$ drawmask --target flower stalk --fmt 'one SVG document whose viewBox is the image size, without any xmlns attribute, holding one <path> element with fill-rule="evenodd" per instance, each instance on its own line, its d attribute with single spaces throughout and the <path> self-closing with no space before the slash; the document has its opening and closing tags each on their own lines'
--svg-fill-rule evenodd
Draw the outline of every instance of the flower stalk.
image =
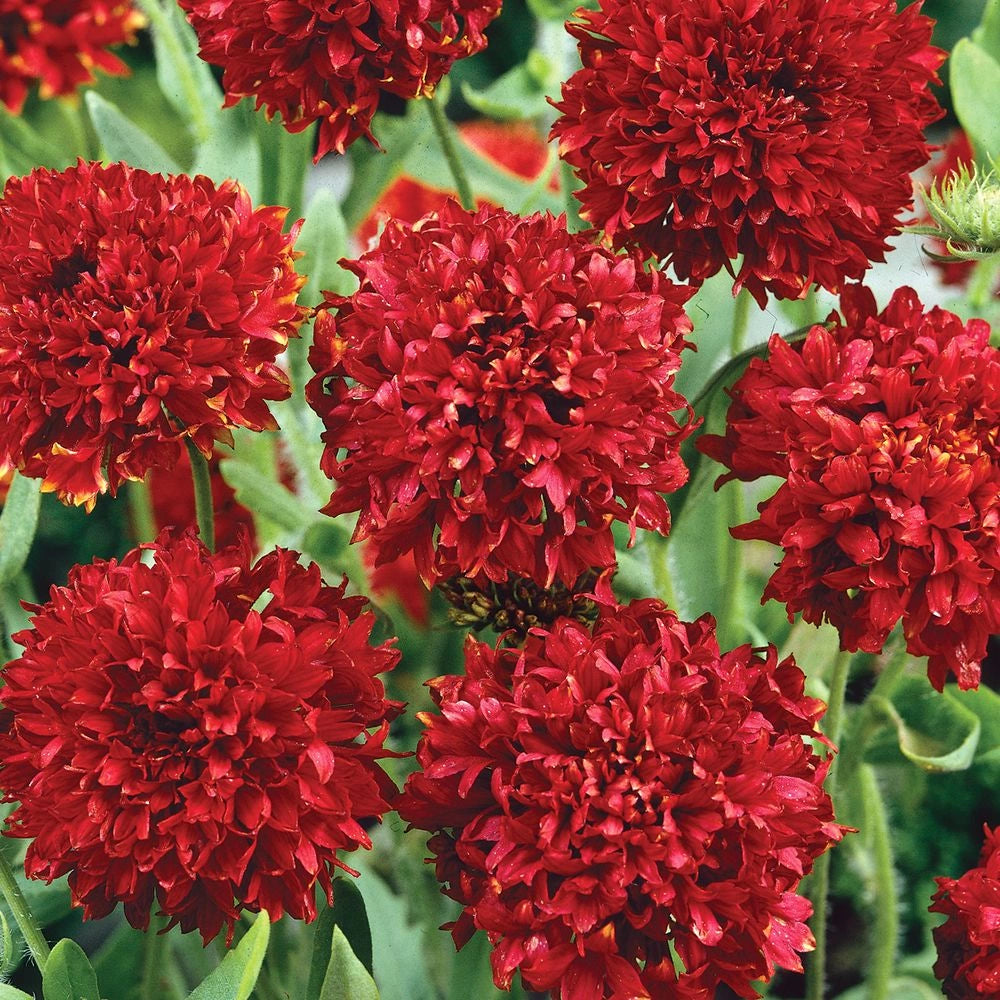
<svg viewBox="0 0 1000 1000">
<path fill-rule="evenodd" d="M 197 522 L 201 539 L 210 552 L 215 550 L 215 522 L 211 483 L 211 476 L 207 460 L 190 440 L 185 440 L 190 460 Z"/>
<path fill-rule="evenodd" d="M 427 108 L 430 119 L 457 191 L 461 205 L 467 210 L 475 210 L 475 200 L 469 178 L 461 159 L 461 155 L 455 139 L 453 130 L 444 108 L 444 89 L 437 91 L 432 98 L 424 102 Z"/>
<path fill-rule="evenodd" d="M 4 850 L 0 848 L 0 890 L 21 931 L 31 955 L 39 969 L 43 970 L 50 954 L 50 948 L 38 923 L 17 883 L 15 875 Z"/>
</svg>

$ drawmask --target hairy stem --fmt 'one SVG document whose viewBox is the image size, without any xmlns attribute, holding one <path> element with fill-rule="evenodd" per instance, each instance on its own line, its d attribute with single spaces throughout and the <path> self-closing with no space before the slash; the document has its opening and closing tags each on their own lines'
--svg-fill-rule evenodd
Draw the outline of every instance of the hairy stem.
<svg viewBox="0 0 1000 1000">
<path fill-rule="evenodd" d="M 452 126 L 446 116 L 439 90 L 431 99 L 425 101 L 432 123 L 457 191 L 462 206 L 467 210 L 475 210 L 475 203 L 469 178 L 461 161 L 460 153 L 456 143 Z"/>
<path fill-rule="evenodd" d="M 190 459 L 194 492 L 196 516 L 200 537 L 209 550 L 214 552 L 215 544 L 214 510 L 209 469 L 207 460 L 189 439 L 185 439 Z"/>
<path fill-rule="evenodd" d="M 0 889 L 21 931 L 30 952 L 38 968 L 43 970 L 50 953 L 50 948 L 37 921 L 19 887 L 13 870 L 3 850 L 0 848 Z"/>
<path fill-rule="evenodd" d="M 895 962 L 899 928 L 898 903 L 891 845 L 891 837 L 885 805 L 872 767 L 864 765 L 859 772 L 866 829 L 871 834 L 875 868 L 875 917 L 871 935 L 871 958 L 867 976 L 868 1000 L 890 1000 L 890 982 Z"/>
<path fill-rule="evenodd" d="M 813 871 L 811 893 L 814 911 L 812 922 L 812 928 L 816 941 L 816 946 L 806 963 L 806 1000 L 823 1000 L 826 972 L 828 899 L 829 893 L 831 854 L 829 849 L 817 859 Z M 840 738 L 842 726 L 846 687 L 850 671 L 851 654 L 841 650 L 834 662 L 830 683 L 829 704 L 824 723 L 824 729 L 828 738 L 836 745 Z M 832 795 L 836 786 L 834 776 L 837 761 L 835 757 L 827 777 L 828 788 Z"/>
</svg>

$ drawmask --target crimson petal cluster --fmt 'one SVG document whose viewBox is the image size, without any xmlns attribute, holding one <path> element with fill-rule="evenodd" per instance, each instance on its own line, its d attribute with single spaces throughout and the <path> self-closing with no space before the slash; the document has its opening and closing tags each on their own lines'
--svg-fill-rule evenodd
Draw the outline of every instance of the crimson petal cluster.
<svg viewBox="0 0 1000 1000">
<path fill-rule="evenodd" d="M 814 947 L 806 923 L 812 907 L 794 890 L 817 856 L 843 835 L 822 785 L 829 764 L 810 748 L 824 704 L 803 694 L 804 676 L 791 658 L 779 662 L 774 648 L 720 652 L 710 615 L 686 624 L 654 599 L 619 608 L 606 598 L 592 630 L 570 619 L 530 632 L 521 651 L 467 641 L 465 674 L 429 682 L 439 713 L 420 715 L 426 727 L 417 751 L 421 769 L 409 778 L 398 809 L 413 826 L 434 833 L 429 843 L 444 892 L 465 908 L 451 931 L 460 948 L 478 928 L 490 935 L 495 983 L 507 989 L 518 970 L 526 987 L 566 1000 L 654 997 L 658 1000 L 710 1000 L 724 982 L 741 997 L 757 997 L 750 981 L 771 976 L 776 967 L 801 969 L 798 953 Z M 687 970 L 675 974 L 671 949 Z"/>
<path fill-rule="evenodd" d="M 451 203 L 412 226 L 390 222 L 375 249 L 346 264 L 360 279 L 360 289 L 349 297 L 328 294 L 316 322 L 308 398 L 326 426 L 323 471 L 337 482 L 325 514 L 361 511 L 355 538 L 371 538 L 380 564 L 413 549 L 418 570 L 430 586 L 439 578 L 484 576 L 501 584 L 512 574 L 548 587 L 555 579 L 571 586 L 582 572 L 615 564 L 613 520 L 666 533 L 670 515 L 661 493 L 676 490 L 688 476 L 677 451 L 690 426 L 677 423 L 686 402 L 672 387 L 690 323 L 682 308 L 691 291 L 649 271 L 633 256 L 619 257 L 566 230 L 565 221 L 541 214 L 523 218 L 490 206 L 472 214 Z"/>
<path fill-rule="evenodd" d="M 1000 995 L 1000 827 L 990 830 L 987 826 L 985 842 L 978 865 L 957 879 L 937 877 L 938 891 L 934 896 L 930 911 L 946 915 L 946 921 L 932 932 L 939 956 L 934 966 L 934 975 L 942 981 L 943 993 L 951 1000 L 982 1000 Z"/>
<path fill-rule="evenodd" d="M 950 671 L 963 689 L 977 686 L 989 633 L 1000 630 L 1000 353 L 989 345 L 989 326 L 980 319 L 967 322 L 937 307 L 925 311 L 913 289 L 899 289 L 880 313 L 869 290 L 851 286 L 841 297 L 842 318 L 834 312 L 826 326 L 813 326 L 804 342 L 792 345 L 774 336 L 766 360 L 755 359 L 733 389 L 725 436 L 703 436 L 699 448 L 732 470 L 719 481 L 777 476 L 783 480 L 776 493 L 760 505 L 760 519 L 732 530 L 737 539 L 764 539 L 782 547 L 785 555 L 764 592 L 817 625 L 825 619 L 839 630 L 843 649 L 879 652 L 893 628 L 901 619 L 908 651 L 928 658 L 929 678 L 940 691 Z"/>
<path fill-rule="evenodd" d="M 123 43 L 134 43 L 137 30 L 145 21 L 128 0 L 0 0 L 0 102 L 14 113 L 20 113 L 32 85 L 39 83 L 42 98 L 72 94 L 80 85 L 93 82 L 94 67 L 115 75 L 127 74 L 127 66 L 108 49 Z"/>
<path fill-rule="evenodd" d="M 799 297 L 812 282 L 836 291 L 846 278 L 860 278 L 871 261 L 883 260 L 887 237 L 899 231 L 899 215 L 913 200 L 909 174 L 930 157 L 922 130 L 943 114 L 928 88 L 946 54 L 929 45 L 932 21 L 919 14 L 920 2 L 898 13 L 895 0 L 601 0 L 600 11 L 580 11 L 581 23 L 568 26 L 579 42 L 583 66 L 565 83 L 554 132 L 562 154 L 585 183 L 581 191 L 582 215 L 620 246 L 636 246 L 671 263 L 681 279 L 704 280 L 743 255 L 735 285 L 744 286 L 763 304 L 768 290 L 781 297 Z"/>
<path fill-rule="evenodd" d="M 249 543 L 212 555 L 195 537 L 164 534 L 146 548 L 155 559 L 147 566 L 136 549 L 121 560 L 74 567 L 66 587 L 53 587 L 48 603 L 32 607 L 32 627 L 15 635 L 25 652 L 4 669 L 0 731 L 0 780 L 6 801 L 21 802 L 8 821 L 7 835 L 30 838 L 25 865 L 27 875 L 49 881 L 68 873 L 70 890 L 88 919 L 106 915 L 121 901 L 130 924 L 146 929 L 153 903 L 185 931 L 198 929 L 206 942 L 233 925 L 241 909 L 315 918 L 317 882 L 330 895 L 332 869 L 346 867 L 337 853 L 372 846 L 360 822 L 382 816 L 396 790 L 378 763 L 390 721 L 402 707 L 385 699 L 379 673 L 393 667 L 399 654 L 387 644 L 373 649 L 369 642 L 374 617 L 360 597 L 344 597 L 344 586 L 324 586 L 317 566 L 300 566 L 294 552 L 276 549 L 252 566 Z"/>
<path fill-rule="evenodd" d="M 60 172 L 42 169 L 8 181 L 0 205 L 0 457 L 67 501 L 93 506 L 96 496 L 156 467 L 174 467 L 186 437 L 208 458 L 216 441 L 232 444 L 231 427 L 276 428 L 266 402 L 289 396 L 288 378 L 274 361 L 305 316 L 295 299 L 304 280 L 293 271 L 295 228 L 283 234 L 284 207 L 253 208 L 246 190 L 232 180 L 216 186 L 208 177 L 162 176 L 120 164 L 81 163 Z"/>
<path fill-rule="evenodd" d="M 223 84 L 228 105 L 253 95 L 257 108 L 265 107 L 269 115 L 279 112 L 288 131 L 299 132 L 319 121 L 318 158 L 332 150 L 341 152 L 363 134 L 373 140 L 370 125 L 383 93 L 406 99 L 430 95 L 457 59 L 474 54 L 486 46 L 485 27 L 500 14 L 501 0 L 344 0 L 334 3 L 311 0 L 179 0 L 197 34 L 202 58 L 223 68 Z"/>
</svg>

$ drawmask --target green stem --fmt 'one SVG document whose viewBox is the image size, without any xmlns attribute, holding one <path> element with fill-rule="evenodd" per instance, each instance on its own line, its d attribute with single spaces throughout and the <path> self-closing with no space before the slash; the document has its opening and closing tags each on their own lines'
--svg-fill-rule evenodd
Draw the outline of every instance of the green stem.
<svg viewBox="0 0 1000 1000">
<path fill-rule="evenodd" d="M 206 459 L 190 440 L 186 438 L 186 443 L 189 454 L 192 474 L 197 522 L 201 539 L 210 551 L 214 551 L 215 545 L 214 514 L 209 466 Z"/>
<path fill-rule="evenodd" d="M 668 539 L 650 532 L 646 537 L 646 543 L 649 553 L 649 560 L 653 575 L 655 594 L 672 610 L 677 610 L 677 603 L 667 562 L 667 551 Z"/>
<path fill-rule="evenodd" d="M 151 541 L 156 538 L 158 530 L 148 482 L 144 480 L 137 480 L 128 483 L 127 498 L 134 536 L 137 544 Z"/>
<path fill-rule="evenodd" d="M 885 665 L 871 691 L 852 721 L 849 737 L 845 742 L 838 765 L 841 783 L 851 778 L 863 764 L 864 754 L 871 739 L 885 723 L 886 718 L 881 706 L 890 696 L 905 669 L 907 658 L 904 639 L 901 634 L 894 639 L 895 644 L 889 651 Z"/>
<path fill-rule="evenodd" d="M 743 640 L 743 627 L 736 627 L 741 615 L 744 593 L 744 546 L 725 532 L 722 538 L 722 563 L 724 567 L 724 602 L 721 619 L 723 632 L 737 644 Z M 743 287 L 736 296 L 730 336 L 730 353 L 737 357 L 743 349 L 750 311 L 751 295 Z M 727 520 L 730 528 L 742 524 L 745 519 L 743 484 L 737 479 L 728 485 L 725 499 Z"/>
<path fill-rule="evenodd" d="M 968 287 L 967 296 L 969 302 L 973 309 L 978 312 L 986 307 L 993 295 L 1000 265 L 1000 254 L 994 254 L 977 262 L 973 270 L 972 277 Z"/>
<path fill-rule="evenodd" d="M 151 27 L 169 55 L 170 61 L 182 88 L 185 102 L 190 112 L 195 141 L 199 144 L 205 142 L 211 135 L 211 122 L 202 103 L 202 99 L 198 85 L 190 71 L 188 57 L 168 18 L 160 5 L 160 0 L 139 0 L 139 4 L 149 20 Z"/>
<path fill-rule="evenodd" d="M 730 342 L 731 355 L 735 356 L 743 352 L 752 298 L 746 288 L 742 288 L 737 295 L 735 300 Z"/>
<path fill-rule="evenodd" d="M 889 1000 L 890 981 L 894 967 L 899 930 L 898 903 L 891 845 L 891 835 L 886 811 L 873 768 L 864 764 L 859 774 L 864 808 L 865 828 L 871 835 L 875 867 L 875 917 L 871 935 L 872 952 L 867 978 L 868 1000 Z"/>
<path fill-rule="evenodd" d="M 167 923 L 163 918 L 153 916 L 142 943 L 141 985 L 139 992 L 140 997 L 162 997 L 166 983 L 164 973 L 164 960 L 166 956 L 168 943 L 167 935 L 161 932 Z"/>
<path fill-rule="evenodd" d="M 21 931 L 30 952 L 38 968 L 43 970 L 50 953 L 50 948 L 17 883 L 14 872 L 3 850 L 0 848 L 0 889 Z"/>
<path fill-rule="evenodd" d="M 470 211 L 475 209 L 475 202 L 468 176 L 462 163 L 460 154 L 451 125 L 446 116 L 439 91 L 435 96 L 425 102 L 430 118 L 455 185 L 462 206 Z"/>
<path fill-rule="evenodd" d="M 268 122 L 264 114 L 254 114 L 262 159 L 263 188 L 262 201 L 267 204 L 283 206 L 289 209 L 285 225 L 287 229 L 303 215 L 303 201 L 305 182 L 314 145 L 315 129 L 311 127 L 299 133 L 289 133 L 277 119 Z"/>
<path fill-rule="evenodd" d="M 806 963 L 806 1000 L 823 1000 L 825 985 L 826 968 L 828 904 L 830 877 L 831 854 L 829 850 L 816 860 L 813 871 L 811 894 L 814 910 L 812 925 L 816 946 Z M 846 688 L 850 670 L 851 656 L 849 652 L 841 651 L 834 662 L 830 684 L 829 703 L 824 722 L 824 731 L 834 745 L 838 744 L 842 727 Z M 834 757 L 827 778 L 828 787 L 832 794 L 835 788 L 833 777 L 837 761 Z"/>
<path fill-rule="evenodd" d="M 742 626 L 745 571 L 743 556 L 744 552 L 743 544 L 726 532 L 722 535 L 724 575 L 723 580 L 724 590 L 721 620 L 723 629 L 734 646 L 744 640 L 745 630 Z M 725 485 L 726 518 L 731 528 L 745 521 L 744 484 L 736 479 Z"/>
<path fill-rule="evenodd" d="M 572 167 L 567 161 L 560 160 L 560 180 L 564 198 L 564 203 L 567 221 L 567 229 L 571 232 L 578 232 L 588 227 L 588 223 L 582 219 L 579 212 L 580 204 L 573 193 L 577 190 L 577 180 Z"/>
</svg>

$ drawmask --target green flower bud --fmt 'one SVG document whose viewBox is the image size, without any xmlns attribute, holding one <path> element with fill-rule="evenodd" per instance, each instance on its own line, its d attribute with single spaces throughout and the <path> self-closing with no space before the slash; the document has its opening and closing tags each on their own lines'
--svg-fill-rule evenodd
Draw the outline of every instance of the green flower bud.
<svg viewBox="0 0 1000 1000">
<path fill-rule="evenodd" d="M 944 255 L 924 249 L 928 255 L 939 262 L 978 260 L 1000 251 L 1000 181 L 994 164 L 988 172 L 980 171 L 974 163 L 970 168 L 963 164 L 946 178 L 921 192 L 926 207 L 936 226 L 912 226 L 913 232 L 934 237 L 946 245 L 948 253 Z"/>
</svg>

